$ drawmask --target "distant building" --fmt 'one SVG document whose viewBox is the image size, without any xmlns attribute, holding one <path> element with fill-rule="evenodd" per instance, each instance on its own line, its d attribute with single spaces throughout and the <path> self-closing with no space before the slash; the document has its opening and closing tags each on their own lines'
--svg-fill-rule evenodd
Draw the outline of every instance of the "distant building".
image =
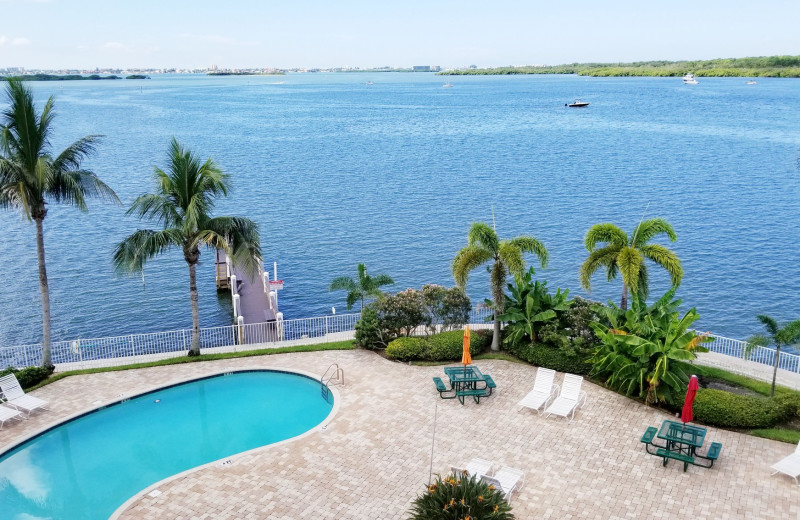
<svg viewBox="0 0 800 520">
<path fill-rule="evenodd" d="M 412 69 L 413 72 L 430 72 L 431 70 L 431 66 L 427 65 L 423 66 L 413 66 Z"/>
<path fill-rule="evenodd" d="M 470 64 L 469 69 L 477 69 L 477 65 L 473 65 L 475 64 L 471 65 Z"/>
</svg>

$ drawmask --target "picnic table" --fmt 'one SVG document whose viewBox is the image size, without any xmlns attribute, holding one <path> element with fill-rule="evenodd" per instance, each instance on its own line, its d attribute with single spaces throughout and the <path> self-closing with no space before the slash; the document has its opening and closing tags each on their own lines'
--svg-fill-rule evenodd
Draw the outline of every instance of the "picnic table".
<svg viewBox="0 0 800 520">
<path fill-rule="evenodd" d="M 449 379 L 451 389 L 455 394 L 463 406 L 466 397 L 472 397 L 478 405 L 481 397 L 487 397 L 491 394 L 495 384 L 491 376 L 482 374 L 478 367 L 473 365 L 468 365 L 460 367 L 444 367 L 445 373 Z M 440 395 L 443 393 L 440 388 Z"/>
<path fill-rule="evenodd" d="M 663 466 L 666 466 L 670 459 L 677 460 L 684 463 L 684 472 L 691 465 L 707 468 L 711 468 L 718 457 L 723 446 L 719 443 L 712 443 L 709 449 L 705 455 L 698 454 L 697 449 L 703 446 L 707 430 L 701 427 L 668 420 L 664 420 L 660 428 L 649 427 L 641 439 L 645 446 L 647 453 L 663 458 Z M 654 441 L 654 437 L 665 441 L 662 445 Z M 651 446 L 656 448 L 655 452 L 651 451 Z"/>
</svg>

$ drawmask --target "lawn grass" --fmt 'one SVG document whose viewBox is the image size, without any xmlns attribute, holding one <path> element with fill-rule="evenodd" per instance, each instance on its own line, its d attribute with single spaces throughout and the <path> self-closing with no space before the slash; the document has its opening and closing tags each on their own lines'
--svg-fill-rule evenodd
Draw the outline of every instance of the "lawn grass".
<svg viewBox="0 0 800 520">
<path fill-rule="evenodd" d="M 289 353 L 337 350 L 354 350 L 353 340 L 331 343 L 260 349 L 237 352 L 214 354 L 203 354 L 194 357 L 184 356 L 150 362 L 110 367 L 104 367 L 69 371 L 57 373 L 33 387 L 27 390 L 28 391 L 40 388 L 69 376 L 110 372 L 153 367 L 229 359 Z"/>
<path fill-rule="evenodd" d="M 771 383 L 753 379 L 749 377 L 736 374 L 717 368 L 704 365 L 696 365 L 691 365 L 691 369 L 689 373 L 694 373 L 715 379 L 721 380 L 750 390 L 766 396 L 770 396 Z M 776 385 L 776 395 L 780 393 L 796 393 L 796 391 L 786 387 Z"/>
<path fill-rule="evenodd" d="M 777 428 L 771 428 L 769 429 L 758 429 L 749 431 L 750 435 L 793 444 L 800 442 L 800 431 Z"/>
</svg>

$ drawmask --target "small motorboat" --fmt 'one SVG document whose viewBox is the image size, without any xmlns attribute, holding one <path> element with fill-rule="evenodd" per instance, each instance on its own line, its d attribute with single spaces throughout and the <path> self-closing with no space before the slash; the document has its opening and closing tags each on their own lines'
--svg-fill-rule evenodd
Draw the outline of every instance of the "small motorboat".
<svg viewBox="0 0 800 520">
<path fill-rule="evenodd" d="M 368 86 L 372 86 L 374 83 L 371 81 L 367 81 L 366 84 Z"/>
<path fill-rule="evenodd" d="M 698 84 L 698 82 L 695 78 L 692 73 L 688 73 L 682 78 L 684 84 L 689 84 L 694 85 Z"/>
<path fill-rule="evenodd" d="M 453 86 L 453 85 L 449 83 L 446 83 L 441 87 L 446 88 L 452 88 Z"/>
<path fill-rule="evenodd" d="M 565 104 L 565 106 L 570 107 L 585 107 L 589 105 L 589 102 L 585 102 L 580 100 L 576 100 L 572 103 Z"/>
<path fill-rule="evenodd" d="M 757 82 L 754 80 L 749 80 L 745 82 L 747 83 L 745 84 L 750 85 L 757 85 Z"/>
</svg>

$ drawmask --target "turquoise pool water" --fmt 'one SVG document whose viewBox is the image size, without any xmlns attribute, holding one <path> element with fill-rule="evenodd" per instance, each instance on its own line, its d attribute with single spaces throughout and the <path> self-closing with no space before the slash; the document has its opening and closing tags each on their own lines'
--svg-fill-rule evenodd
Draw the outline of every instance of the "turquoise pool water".
<svg viewBox="0 0 800 520">
<path fill-rule="evenodd" d="M 331 413 L 333 397 L 327 400 L 322 397 L 319 382 L 297 374 L 269 371 L 235 372 L 234 373 L 190 382 L 149 393 L 93 412 L 49 430 L 0 457 L 0 518 L 10 520 L 55 519 L 106 519 L 130 497 L 153 483 L 191 468 L 251 449 L 294 437 L 321 423 Z"/>
</svg>

